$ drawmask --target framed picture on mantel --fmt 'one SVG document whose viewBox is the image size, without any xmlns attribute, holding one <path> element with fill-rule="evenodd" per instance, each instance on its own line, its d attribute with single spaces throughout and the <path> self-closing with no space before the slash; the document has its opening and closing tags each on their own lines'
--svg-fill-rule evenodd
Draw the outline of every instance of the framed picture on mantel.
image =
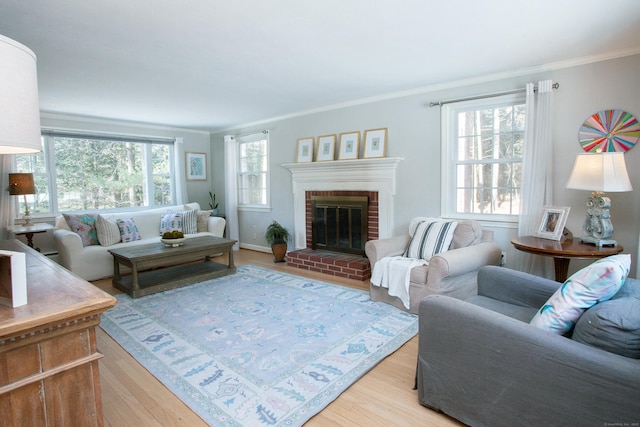
<svg viewBox="0 0 640 427">
<path fill-rule="evenodd" d="M 348 132 L 340 134 L 340 144 L 338 158 L 340 160 L 345 160 L 358 159 L 359 154 L 360 132 Z"/>
<path fill-rule="evenodd" d="M 334 161 L 335 151 L 336 135 L 334 134 L 330 135 L 322 136 L 318 137 L 318 150 L 316 160 L 319 161 Z"/>
<path fill-rule="evenodd" d="M 374 129 L 365 131 L 365 138 L 364 158 L 377 158 L 386 156 L 387 128 L 382 128 L 378 129 Z"/>
<path fill-rule="evenodd" d="M 298 140 L 296 161 L 299 163 L 313 162 L 314 137 L 308 137 L 306 138 L 299 138 Z"/>
</svg>

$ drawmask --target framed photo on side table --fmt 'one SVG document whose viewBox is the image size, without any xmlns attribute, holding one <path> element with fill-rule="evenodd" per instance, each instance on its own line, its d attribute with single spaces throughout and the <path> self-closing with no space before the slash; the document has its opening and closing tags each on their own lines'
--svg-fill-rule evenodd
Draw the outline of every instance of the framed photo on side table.
<svg viewBox="0 0 640 427">
<path fill-rule="evenodd" d="M 322 136 L 318 137 L 318 151 L 316 157 L 316 161 L 334 161 L 335 151 L 336 135 L 334 134 L 330 135 Z"/>
<path fill-rule="evenodd" d="M 299 138 L 297 142 L 297 153 L 296 162 L 299 163 L 313 162 L 314 137 L 308 137 L 306 138 Z"/>
<path fill-rule="evenodd" d="M 534 234 L 535 237 L 558 241 L 561 239 L 566 222 L 568 218 L 570 207 L 563 207 L 545 206 L 541 220 L 536 232 Z"/>
<path fill-rule="evenodd" d="M 207 180 L 207 173 L 206 153 L 200 153 L 186 152 L 186 176 L 187 180 Z"/>
<path fill-rule="evenodd" d="M 371 158 L 386 157 L 387 128 L 382 128 L 378 129 L 369 130 L 365 131 L 365 142 L 364 153 L 363 158 Z"/>
<path fill-rule="evenodd" d="M 339 160 L 345 160 L 358 159 L 359 154 L 360 132 L 349 132 L 345 133 L 340 133 L 340 143 L 338 157 Z"/>
</svg>

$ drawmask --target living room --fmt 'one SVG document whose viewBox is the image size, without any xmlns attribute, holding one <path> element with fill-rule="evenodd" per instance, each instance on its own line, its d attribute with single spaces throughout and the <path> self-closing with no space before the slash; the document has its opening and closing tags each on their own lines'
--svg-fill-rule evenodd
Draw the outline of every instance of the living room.
<svg viewBox="0 0 640 427">
<path fill-rule="evenodd" d="M 443 217 L 443 131 L 441 106 L 429 107 L 430 103 L 524 89 L 527 84 L 550 80 L 560 85 L 552 94 L 552 149 L 548 156 L 552 172 L 551 183 L 552 205 L 572 208 L 565 226 L 578 236 L 582 229 L 589 192 L 565 188 L 577 153 L 585 152 L 579 142 L 579 130 L 585 120 L 601 110 L 618 109 L 640 115 L 640 46 L 638 34 L 640 11 L 634 1 L 620 1 L 625 24 L 610 30 L 610 37 L 592 49 L 583 48 L 602 36 L 596 31 L 578 40 L 569 40 L 568 32 L 578 33 L 579 27 L 556 35 L 557 47 L 548 41 L 527 44 L 532 58 L 509 68 L 470 66 L 461 54 L 434 56 L 434 63 L 451 62 L 447 78 L 420 78 L 385 86 L 394 90 L 358 92 L 347 84 L 330 85 L 323 75 L 322 66 L 350 69 L 346 74 L 367 75 L 367 85 L 386 85 L 391 77 L 357 63 L 372 54 L 380 62 L 395 62 L 398 68 L 416 67 L 414 74 L 429 75 L 428 62 L 415 65 L 411 56 L 400 63 L 396 56 L 376 56 L 376 47 L 353 46 L 353 57 L 342 57 L 323 64 L 310 60 L 311 69 L 301 67 L 308 58 L 292 56 L 286 61 L 293 70 L 286 78 L 301 74 L 313 74 L 328 95 L 308 103 L 300 94 L 285 109 L 258 111 L 251 107 L 238 121 L 233 111 L 223 112 L 224 102 L 211 106 L 202 99 L 212 95 L 198 96 L 199 88 L 186 83 L 181 92 L 168 92 L 162 103 L 156 98 L 146 98 L 138 105 L 116 90 L 130 90 L 143 79 L 125 87 L 110 80 L 127 79 L 127 73 L 97 76 L 102 83 L 101 95 L 113 91 L 113 98 L 105 97 L 101 106 L 83 96 L 63 104 L 68 96 L 52 83 L 64 78 L 52 55 L 64 61 L 65 45 L 77 47 L 78 34 L 59 30 L 67 21 L 45 7 L 30 17 L 28 8 L 16 2 L 0 7 L 0 33 L 32 48 L 38 57 L 38 75 L 43 107 L 40 118 L 42 128 L 84 131 L 88 133 L 120 135 L 150 135 L 161 138 L 184 138 L 185 151 L 207 154 L 207 180 L 187 182 L 189 201 L 208 207 L 210 191 L 217 195 L 220 211 L 232 219 L 227 201 L 225 137 L 269 131 L 270 201 L 268 210 L 239 209 L 235 225 L 241 248 L 261 252 L 271 252 L 263 231 L 275 219 L 297 235 L 302 232 L 297 224 L 291 170 L 284 165 L 296 164 L 299 139 L 359 131 L 362 148 L 366 130 L 387 129 L 386 157 L 399 159 L 391 203 L 388 237 L 406 233 L 409 222 L 417 216 Z M 624 155 L 633 192 L 609 193 L 615 240 L 632 256 L 631 277 L 638 276 L 640 199 L 635 192 L 640 188 L 639 151 L 631 149 Z M 253 46 L 243 52 L 229 47 L 229 55 L 238 54 L 238 68 L 225 71 L 230 74 L 237 72 L 248 88 L 240 99 L 247 106 L 254 95 L 257 106 L 277 97 L 282 80 L 269 83 L 267 70 L 252 76 L 241 64 L 250 63 Z M 495 241 L 505 255 L 504 266 L 513 268 L 518 252 L 509 241 L 518 235 L 517 222 L 482 221 L 482 226 L 494 232 Z M 454 35 L 446 33 L 427 40 L 407 35 L 407 48 L 412 55 L 429 54 L 429 46 Z M 167 66 L 175 58 L 162 58 L 167 62 L 153 64 L 159 71 L 166 67 L 188 79 L 193 57 L 184 57 Z M 122 61 L 127 55 L 127 36 L 115 36 L 106 50 L 117 50 Z M 33 238 L 43 252 L 56 252 L 50 231 Z M 577 15 L 582 2 L 561 6 L 568 27 L 580 20 L 571 14 L 572 7 Z M 503 26 L 517 18 L 508 2 L 495 1 L 491 7 L 508 9 Z M 92 7 L 65 1 L 64 8 L 82 10 L 93 23 Z M 596 1 L 587 7 L 593 23 L 601 19 L 609 5 L 598 14 L 599 6 Z M 64 35 L 47 46 L 45 31 L 30 31 L 39 26 Z M 296 31 L 305 31 L 305 25 L 320 24 L 295 18 L 295 13 L 289 12 Z M 527 3 L 526 10 L 548 6 L 548 14 L 554 15 L 555 2 Z M 334 12 L 354 21 L 368 14 L 348 14 L 337 1 Z M 163 17 L 155 25 L 169 27 L 172 22 L 159 10 L 149 12 L 149 21 L 157 14 Z M 508 55 L 498 49 L 485 52 L 495 64 Z M 194 110 L 212 117 L 211 122 L 186 118 Z M 571 260 L 570 274 L 589 264 L 589 260 Z M 141 15 L 121 15 L 133 31 Z M 430 5 L 420 10 L 425 16 L 441 11 L 438 6 Z M 155 91 L 163 92 L 164 82 L 148 77 Z M 262 80 L 273 89 L 265 95 L 256 91 Z M 155 67 L 145 64 L 138 73 L 152 75 Z M 53 216 L 35 216 L 35 221 L 53 223 Z M 194 47 L 196 58 L 208 46 L 201 44 Z M 547 31 L 559 31 L 556 16 Z M 102 54 L 98 51 L 88 59 L 99 63 Z M 80 83 L 86 76 L 69 72 Z M 169 111 L 154 118 L 153 110 Z M 212 18 L 205 16 L 202 23 L 204 29 Z M 409 19 L 406 14 L 388 19 Z M 530 28 L 546 25 L 527 22 Z M 384 53 L 401 49 L 398 44 Z M 210 84 L 221 91 L 221 83 Z M 301 240 L 293 238 L 297 249 Z M 56 50 L 51 56 L 44 49 Z M 216 118 L 228 114 L 232 119 Z M 548 55 L 557 48 L 560 54 Z M 68 81 L 62 87 L 74 87 Z M 50 20 L 43 18 L 50 11 Z"/>
</svg>

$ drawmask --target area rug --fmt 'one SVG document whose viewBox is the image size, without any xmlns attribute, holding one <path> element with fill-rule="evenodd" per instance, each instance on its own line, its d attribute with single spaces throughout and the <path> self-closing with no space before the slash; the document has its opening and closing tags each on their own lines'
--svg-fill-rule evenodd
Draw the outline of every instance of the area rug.
<svg viewBox="0 0 640 427">
<path fill-rule="evenodd" d="M 359 378 L 416 334 L 418 327 L 417 316 L 399 310 L 389 305 L 371 301 L 367 292 L 253 266 L 239 266 L 236 274 L 136 299 L 123 294 L 117 296 L 118 304 L 102 316 L 101 327 L 205 421 L 214 426 L 296 426 L 302 424 L 325 407 Z"/>
</svg>

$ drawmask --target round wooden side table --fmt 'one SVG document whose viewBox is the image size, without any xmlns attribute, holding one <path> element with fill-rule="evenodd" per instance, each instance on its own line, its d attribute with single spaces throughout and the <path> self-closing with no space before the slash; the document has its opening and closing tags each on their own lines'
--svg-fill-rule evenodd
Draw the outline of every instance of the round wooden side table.
<svg viewBox="0 0 640 427">
<path fill-rule="evenodd" d="M 559 282 L 563 282 L 567 279 L 570 260 L 573 258 L 578 259 L 596 259 L 617 254 L 623 251 L 623 247 L 619 245 L 614 247 L 600 247 L 593 245 L 583 243 L 578 240 L 570 239 L 557 241 L 530 236 L 520 236 L 511 240 L 511 244 L 517 249 L 531 254 L 554 257 L 555 280 Z"/>
</svg>

